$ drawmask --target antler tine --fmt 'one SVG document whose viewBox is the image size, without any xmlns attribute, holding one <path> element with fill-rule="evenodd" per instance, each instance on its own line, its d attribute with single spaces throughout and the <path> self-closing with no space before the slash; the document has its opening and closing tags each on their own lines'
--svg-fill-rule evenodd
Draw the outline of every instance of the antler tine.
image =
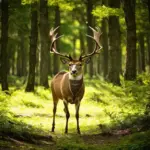
<svg viewBox="0 0 150 150">
<path fill-rule="evenodd" d="M 91 36 L 95 41 L 96 39 L 96 42 L 100 48 L 100 42 L 99 44 L 100 36 L 103 34 L 100 32 L 100 28 L 96 27 L 98 31 L 97 31 L 93 28 L 90 26 L 88 27 L 93 31 L 94 37 L 94 38 Z"/>
<path fill-rule="evenodd" d="M 95 54 L 99 54 L 99 50 L 102 49 L 102 45 L 101 47 L 99 40 L 100 40 L 100 37 L 102 33 L 101 34 L 100 29 L 96 29 L 99 31 L 97 31 L 93 28 L 90 26 L 89 27 L 93 32 L 93 36 L 89 35 L 85 35 L 87 36 L 94 40 L 95 44 L 95 49 L 89 54 L 82 56 L 80 57 L 83 59 L 89 57 L 90 57 Z"/>
<path fill-rule="evenodd" d="M 50 48 L 50 52 L 53 53 L 54 53 L 62 57 L 64 57 L 70 59 L 71 59 L 71 57 L 67 55 L 59 53 L 56 48 L 56 41 L 63 36 L 65 35 L 61 35 L 57 37 L 58 33 L 55 33 L 55 32 L 59 27 L 59 26 L 54 29 L 52 27 L 49 34 L 52 42 Z"/>
</svg>

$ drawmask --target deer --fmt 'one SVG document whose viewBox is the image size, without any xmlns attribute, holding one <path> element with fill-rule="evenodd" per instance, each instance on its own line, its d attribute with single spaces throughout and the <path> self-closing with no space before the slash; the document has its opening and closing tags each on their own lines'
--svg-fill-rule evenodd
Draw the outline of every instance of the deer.
<svg viewBox="0 0 150 150">
<path fill-rule="evenodd" d="M 94 50 L 90 53 L 86 55 L 81 54 L 79 58 L 80 59 L 73 59 L 69 53 L 69 55 L 58 52 L 56 45 L 56 41 L 62 37 L 64 35 L 57 36 L 58 33 L 55 33 L 59 26 L 54 29 L 52 28 L 49 33 L 51 41 L 50 52 L 56 55 L 60 56 L 61 60 L 62 63 L 68 65 L 69 69 L 68 73 L 67 71 L 62 71 L 56 74 L 51 81 L 51 87 L 53 102 L 53 114 L 52 127 L 51 131 L 54 132 L 55 128 L 55 118 L 57 109 L 57 105 L 59 100 L 62 100 L 64 105 L 64 111 L 66 115 L 65 133 L 68 133 L 68 123 L 70 116 L 69 110 L 68 108 L 68 104 L 75 104 L 75 114 L 77 126 L 77 133 L 80 134 L 79 117 L 79 110 L 81 101 L 84 95 L 85 89 L 84 81 L 83 76 L 83 68 L 84 64 L 88 64 L 90 61 L 92 56 L 96 55 L 94 54 L 99 54 L 102 47 L 100 44 L 100 38 L 102 33 L 101 33 L 99 29 L 98 30 L 98 31 L 93 28 L 89 26 L 89 27 L 93 32 L 93 36 L 87 35 L 90 38 L 95 41 L 95 46 Z"/>
</svg>

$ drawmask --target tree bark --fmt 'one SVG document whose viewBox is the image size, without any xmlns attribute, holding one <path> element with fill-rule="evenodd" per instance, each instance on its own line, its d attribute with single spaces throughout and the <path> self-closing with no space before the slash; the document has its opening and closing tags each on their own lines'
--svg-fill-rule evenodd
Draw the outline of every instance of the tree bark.
<svg viewBox="0 0 150 150">
<path fill-rule="evenodd" d="M 40 85 L 45 86 L 43 87 L 47 88 L 49 87 L 48 80 L 48 72 L 49 68 L 48 70 L 49 57 L 50 59 L 49 54 L 49 33 L 48 16 L 48 9 L 47 2 L 49 1 L 45 0 L 40 0 L 40 36 L 41 50 L 41 54 L 40 59 L 41 57 L 40 68 Z"/>
<path fill-rule="evenodd" d="M 25 48 L 25 42 L 24 44 L 25 38 L 23 34 L 22 33 L 21 37 L 20 41 L 21 39 L 20 43 L 21 55 L 22 60 L 21 71 L 21 76 L 26 76 L 27 74 L 27 50 Z"/>
<path fill-rule="evenodd" d="M 18 35 L 20 37 L 18 46 L 17 49 L 18 47 L 17 54 L 17 76 L 22 77 L 20 76 L 25 76 L 27 72 L 27 65 L 26 60 L 27 62 L 26 55 L 27 55 L 24 43 L 25 39 L 23 34 L 25 34 L 23 32 L 19 32 Z"/>
<path fill-rule="evenodd" d="M 150 0 L 146 0 L 149 2 L 147 3 L 148 7 L 149 17 L 149 23 L 150 21 Z"/>
<path fill-rule="evenodd" d="M 132 80 L 136 79 L 136 31 L 135 14 L 135 7 L 136 1 L 134 0 L 123 0 L 123 8 L 125 16 L 125 18 L 127 29 L 127 53 L 126 62 L 125 79 L 128 80 Z"/>
<path fill-rule="evenodd" d="M 148 33 L 146 40 L 147 38 L 147 50 L 148 52 L 147 51 L 148 55 L 148 70 L 150 73 L 150 35 Z"/>
<path fill-rule="evenodd" d="M 84 41 L 84 37 L 82 31 L 81 33 L 81 29 L 79 33 L 80 43 L 80 51 L 81 49 L 80 53 L 83 54 L 81 53 L 85 54 L 86 52 Z M 87 68 L 85 64 L 84 68 L 84 72 L 86 75 L 87 71 Z"/>
<path fill-rule="evenodd" d="M 142 65 L 141 60 L 141 54 L 140 47 L 138 47 L 137 50 L 137 72 L 138 74 L 142 73 L 142 70 L 141 63 Z"/>
<path fill-rule="evenodd" d="M 2 0 L 1 3 L 1 81 L 2 91 L 8 91 L 8 83 L 7 79 L 8 71 L 8 57 L 6 56 L 8 56 L 7 52 L 8 54 L 7 50 L 8 38 L 8 19 L 9 15 L 8 8 L 9 5 L 8 0 Z"/>
<path fill-rule="evenodd" d="M 102 64 L 103 68 L 103 75 L 104 79 L 106 79 L 108 74 L 108 62 L 109 58 L 108 47 L 108 30 L 107 32 L 108 23 L 106 18 L 103 18 L 102 23 L 102 34 L 103 32 L 102 37 L 103 52 L 103 66 Z"/>
<path fill-rule="evenodd" d="M 141 60 L 141 71 L 144 72 L 146 71 L 145 68 L 146 70 L 145 65 L 145 54 L 144 41 L 144 35 L 145 34 L 141 33 L 139 35 L 139 44 L 140 48 Z"/>
<path fill-rule="evenodd" d="M 35 2 L 31 4 L 31 29 L 30 44 L 29 59 L 29 72 L 27 85 L 25 91 L 28 92 L 33 92 L 34 90 L 35 78 L 35 74 L 36 58 L 37 43 L 38 37 L 38 19 L 37 6 L 37 2 Z"/>
<path fill-rule="evenodd" d="M 87 0 L 87 33 L 88 35 L 92 35 L 92 32 L 90 28 L 88 27 L 91 26 L 92 28 L 93 24 L 93 18 L 92 14 L 93 4 L 91 0 Z M 89 38 L 87 36 L 87 41 L 88 53 L 91 53 L 93 49 L 93 41 Z M 91 78 L 94 74 L 93 64 L 93 60 L 91 58 L 91 61 L 89 65 L 89 74 Z"/>
<path fill-rule="evenodd" d="M 119 39 L 121 38 L 120 34 L 120 30 L 119 17 L 117 16 L 109 16 L 109 57 L 110 55 L 109 60 L 110 58 L 109 64 L 108 81 L 112 82 L 113 84 L 120 85 L 120 79 L 119 74 L 120 76 L 120 69 L 121 71 L 120 67 L 121 61 L 120 63 L 121 57 L 121 47 L 120 43 L 121 44 Z M 120 0 L 116 0 L 114 1 L 110 0 L 109 2 L 109 6 L 113 8 L 119 8 L 120 6 Z"/>
<path fill-rule="evenodd" d="M 17 76 L 20 77 L 21 77 L 21 69 L 22 71 L 21 64 L 22 60 L 21 55 L 21 50 L 20 45 L 16 44 L 18 45 L 17 48 L 17 64 L 16 62 L 17 67 L 16 65 L 17 71 Z"/>
<path fill-rule="evenodd" d="M 55 55 L 53 57 L 53 74 L 57 74 L 59 70 L 59 56 Z M 60 13 L 59 6 L 56 6 L 55 11 L 55 27 L 60 26 Z M 57 49 L 59 51 L 60 51 L 59 48 L 59 40 L 56 41 Z M 60 35 L 60 29 L 57 30 L 58 35 Z"/>
</svg>

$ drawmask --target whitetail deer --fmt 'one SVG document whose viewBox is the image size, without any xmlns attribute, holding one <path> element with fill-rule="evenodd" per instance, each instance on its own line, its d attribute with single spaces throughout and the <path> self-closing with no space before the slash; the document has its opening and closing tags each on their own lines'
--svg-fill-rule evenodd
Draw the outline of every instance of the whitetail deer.
<svg viewBox="0 0 150 150">
<path fill-rule="evenodd" d="M 75 104 L 76 112 L 77 127 L 77 131 L 80 135 L 79 118 L 79 111 L 80 103 L 83 97 L 84 93 L 84 89 L 85 89 L 84 85 L 83 76 L 83 65 L 89 63 L 92 56 L 99 53 L 99 51 L 102 47 L 100 46 L 99 39 L 101 35 L 100 31 L 97 31 L 91 27 L 90 28 L 93 32 L 94 36 L 86 35 L 91 38 L 95 41 L 95 49 L 89 54 L 83 56 L 82 54 L 81 54 L 79 59 L 77 60 L 74 59 L 69 55 L 62 54 L 57 51 L 56 46 L 56 42 L 62 35 L 57 37 L 57 32 L 55 35 L 55 31 L 59 28 L 58 27 L 54 29 L 52 29 L 51 28 L 50 33 L 51 43 L 50 52 L 60 56 L 63 64 L 68 64 L 69 66 L 69 72 L 60 72 L 54 76 L 53 80 L 52 78 L 51 86 L 53 101 L 53 117 L 52 128 L 52 132 L 54 132 L 55 126 L 55 118 L 58 101 L 59 99 L 63 100 L 64 106 L 65 107 L 64 110 L 66 114 L 66 120 L 65 133 L 68 133 L 68 122 L 70 115 L 68 108 L 68 103 Z"/>
</svg>

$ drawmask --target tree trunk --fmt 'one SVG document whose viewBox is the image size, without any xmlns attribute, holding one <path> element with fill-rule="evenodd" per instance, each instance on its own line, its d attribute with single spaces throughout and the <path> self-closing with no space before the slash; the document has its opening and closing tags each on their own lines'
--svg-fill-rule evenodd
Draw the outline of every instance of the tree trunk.
<svg viewBox="0 0 150 150">
<path fill-rule="evenodd" d="M 148 57 L 148 70 L 150 73 L 150 35 L 148 33 L 147 38 L 147 45 Z"/>
<path fill-rule="evenodd" d="M 139 46 L 137 49 L 137 72 L 138 74 L 142 73 L 142 68 L 141 63 L 142 65 L 141 60 L 141 52 Z"/>
<path fill-rule="evenodd" d="M 103 52 L 103 75 L 104 79 L 106 79 L 108 74 L 108 62 L 109 58 L 108 47 L 108 30 L 107 32 L 108 23 L 106 18 L 103 18 L 102 23 L 102 34 L 103 32 L 102 37 Z"/>
<path fill-rule="evenodd" d="M 117 16 L 109 16 L 109 56 L 110 54 L 109 60 L 110 58 L 109 64 L 108 81 L 112 82 L 113 84 L 120 85 L 120 79 L 119 74 L 120 76 L 120 69 L 121 71 L 120 67 L 121 61 L 120 63 L 121 57 L 121 51 L 120 53 L 121 49 L 120 41 L 119 39 L 121 38 L 120 34 L 120 30 L 119 17 Z M 120 0 L 114 0 L 116 1 L 111 1 L 109 2 L 109 6 L 113 8 L 119 8 L 120 6 Z"/>
<path fill-rule="evenodd" d="M 146 0 L 149 2 L 147 3 L 148 7 L 149 17 L 149 23 L 150 21 L 150 0 Z"/>
<path fill-rule="evenodd" d="M 123 0 L 124 6 L 123 4 L 124 15 L 125 13 L 125 18 L 127 29 L 127 53 L 126 62 L 125 79 L 128 80 L 132 80 L 136 79 L 136 31 L 135 14 L 135 7 L 136 1 L 134 0 Z"/>
<path fill-rule="evenodd" d="M 59 69 L 59 56 L 55 55 L 53 55 L 53 73 L 54 75 L 58 73 Z M 60 26 L 60 13 L 59 6 L 56 6 L 55 11 L 55 27 Z M 59 48 L 59 40 L 56 41 L 57 49 L 59 51 L 60 51 Z M 57 30 L 58 35 L 60 35 L 60 29 Z"/>
<path fill-rule="evenodd" d="M 16 60 L 15 59 L 15 54 L 13 54 L 12 59 L 12 66 L 11 64 L 12 70 L 12 75 L 15 75 L 15 69 L 16 71 L 15 64 Z"/>
<path fill-rule="evenodd" d="M 48 72 L 49 68 L 48 70 L 49 57 L 50 59 L 49 54 L 49 33 L 48 16 L 48 9 L 47 2 L 49 1 L 45 0 L 40 0 L 40 36 L 41 50 L 41 54 L 40 59 L 41 57 L 40 68 L 40 85 L 45 86 L 43 87 L 47 88 L 49 87 L 48 80 Z"/>
<path fill-rule="evenodd" d="M 20 77 L 21 77 L 21 70 L 22 72 L 21 64 L 22 60 L 21 55 L 21 49 L 19 44 L 17 47 L 17 65 L 16 63 L 17 67 L 16 65 L 17 71 L 17 76 Z"/>
<path fill-rule="evenodd" d="M 21 36 L 21 41 L 20 45 L 21 53 L 22 62 L 21 71 L 21 76 L 26 76 L 27 74 L 27 50 L 25 48 L 25 42 L 24 44 L 25 38 L 23 34 Z"/>
<path fill-rule="evenodd" d="M 26 65 L 27 67 L 26 61 L 26 57 L 27 53 L 26 52 L 24 43 L 25 39 L 23 34 L 25 33 L 19 32 L 18 35 L 20 37 L 19 44 L 17 48 L 18 48 L 17 53 L 17 76 L 22 77 L 20 76 L 25 76 L 27 72 L 27 70 Z"/>
<path fill-rule="evenodd" d="M 93 18 L 92 14 L 93 4 L 91 0 L 87 0 L 87 33 L 88 35 L 92 35 L 92 32 L 90 28 L 88 27 L 91 26 L 92 28 L 93 24 Z M 88 53 L 91 53 L 93 49 L 93 41 L 89 38 L 87 36 L 87 41 Z M 92 59 L 89 65 L 89 74 L 91 78 L 94 74 L 93 64 L 93 60 Z"/>
<path fill-rule="evenodd" d="M 81 31 L 79 32 L 80 38 L 79 36 L 80 40 L 80 51 L 81 49 L 80 54 L 84 53 L 83 54 L 87 53 L 86 52 L 84 41 L 84 38 L 82 32 Z M 87 71 L 87 65 L 85 65 L 84 68 L 84 72 L 86 75 Z"/>
<path fill-rule="evenodd" d="M 35 78 L 35 74 L 36 58 L 37 43 L 38 37 L 38 19 L 37 6 L 37 2 L 35 2 L 31 4 L 31 29 L 30 44 L 29 59 L 29 72 L 27 85 L 25 91 L 28 92 L 33 92 L 34 90 Z"/>
<path fill-rule="evenodd" d="M 8 70 L 8 61 L 7 57 L 8 59 L 7 55 L 8 56 L 7 52 L 8 36 L 8 15 L 9 17 L 8 12 L 8 0 L 2 0 L 1 3 L 1 13 L 2 11 L 1 16 L 1 82 L 2 90 L 4 91 L 8 91 L 8 84 L 7 80 Z"/>
<path fill-rule="evenodd" d="M 103 61 L 103 55 L 99 55 L 97 59 L 97 74 L 99 75 L 103 75 L 103 68 L 104 70 Z"/>
<path fill-rule="evenodd" d="M 140 48 L 141 60 L 141 71 L 144 72 L 146 71 L 145 68 L 146 70 L 145 65 L 145 54 L 144 41 L 144 37 L 143 33 L 140 33 L 139 36 L 139 44 Z"/>
</svg>

